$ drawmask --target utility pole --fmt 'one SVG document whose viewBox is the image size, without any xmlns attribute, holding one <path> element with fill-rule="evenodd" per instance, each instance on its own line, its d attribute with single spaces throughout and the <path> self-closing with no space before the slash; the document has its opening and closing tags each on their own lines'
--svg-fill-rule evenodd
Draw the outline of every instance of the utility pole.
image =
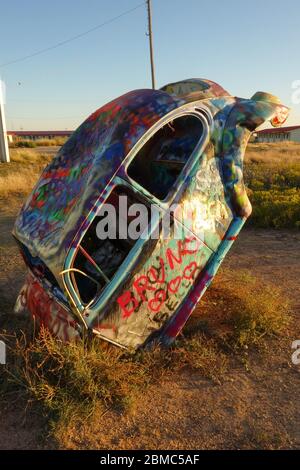
<svg viewBox="0 0 300 470">
<path fill-rule="evenodd" d="M 149 40 L 150 52 L 151 70 L 152 84 L 152 88 L 155 89 L 155 75 L 154 64 L 153 47 L 152 28 L 152 15 L 151 0 L 147 0 L 148 21 L 148 32 Z"/>
<path fill-rule="evenodd" d="M 2 81 L 0 79 L 0 161 L 5 163 L 9 163 L 10 161 L 8 145 L 5 119 L 4 108 L 4 101 Z"/>
</svg>

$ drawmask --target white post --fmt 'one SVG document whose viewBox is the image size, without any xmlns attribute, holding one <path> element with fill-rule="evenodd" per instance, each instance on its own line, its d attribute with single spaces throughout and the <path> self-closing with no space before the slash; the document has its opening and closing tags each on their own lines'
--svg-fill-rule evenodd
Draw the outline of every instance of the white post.
<svg viewBox="0 0 300 470">
<path fill-rule="evenodd" d="M 0 79 L 0 161 L 5 163 L 9 163 L 10 161 L 8 145 L 7 136 L 5 117 L 4 110 L 4 98 L 2 81 Z"/>
<path fill-rule="evenodd" d="M 152 11 L 151 0 L 147 0 L 148 23 L 148 34 L 149 38 L 150 54 L 151 70 L 152 84 L 152 88 L 155 89 L 155 76 L 154 61 L 153 44 L 152 25 Z"/>
</svg>

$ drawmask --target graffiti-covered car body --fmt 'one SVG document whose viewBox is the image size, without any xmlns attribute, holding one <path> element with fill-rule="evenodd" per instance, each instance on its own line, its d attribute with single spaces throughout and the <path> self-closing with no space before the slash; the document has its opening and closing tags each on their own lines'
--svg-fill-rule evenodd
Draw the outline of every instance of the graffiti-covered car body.
<svg viewBox="0 0 300 470">
<path fill-rule="evenodd" d="M 28 308 L 32 315 L 59 337 L 68 340 L 90 331 L 102 338 L 124 348 L 135 350 L 155 339 L 165 344 L 171 343 L 181 330 L 213 278 L 251 211 L 243 180 L 243 157 L 249 137 L 256 128 L 267 121 L 278 126 L 286 120 L 289 110 L 274 96 L 259 91 L 250 100 L 233 97 L 216 83 L 202 79 L 192 79 L 168 85 L 159 90 L 140 90 L 129 92 L 97 110 L 76 130 L 44 171 L 17 218 L 13 232 L 28 268 L 28 276 L 17 301 L 16 309 Z M 128 227 L 130 220 L 120 225 L 120 196 L 126 196 L 130 203 L 143 204 L 150 215 L 145 233 L 135 239 L 120 235 L 120 227 Z M 100 239 L 97 235 L 101 209 L 107 202 L 115 207 L 118 220 L 118 240 Z M 168 214 L 170 222 L 167 236 L 163 229 L 164 214 Z"/>
</svg>

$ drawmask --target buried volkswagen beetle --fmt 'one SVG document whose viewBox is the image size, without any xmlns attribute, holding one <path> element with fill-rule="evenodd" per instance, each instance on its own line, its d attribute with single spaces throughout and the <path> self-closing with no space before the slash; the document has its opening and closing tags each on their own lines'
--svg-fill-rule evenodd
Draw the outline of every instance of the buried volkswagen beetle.
<svg viewBox="0 0 300 470">
<path fill-rule="evenodd" d="M 243 180 L 243 157 L 250 134 L 260 125 L 269 121 L 275 126 L 282 124 L 288 116 L 288 110 L 274 95 L 258 92 L 250 100 L 233 97 L 216 83 L 202 79 L 192 79 L 168 85 L 159 90 L 139 90 L 127 93 L 97 110 L 76 130 L 44 171 L 18 216 L 14 228 L 14 234 L 28 269 L 27 279 L 16 302 L 16 312 L 27 308 L 36 319 L 62 340 L 69 340 L 91 332 L 103 339 L 133 351 L 153 341 L 169 344 L 176 338 L 209 285 L 251 211 Z"/>
</svg>

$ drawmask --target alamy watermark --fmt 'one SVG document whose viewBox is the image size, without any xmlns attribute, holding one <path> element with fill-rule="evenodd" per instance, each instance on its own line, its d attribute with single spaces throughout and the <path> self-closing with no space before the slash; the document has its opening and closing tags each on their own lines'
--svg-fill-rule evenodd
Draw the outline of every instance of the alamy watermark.
<svg viewBox="0 0 300 470">
<path fill-rule="evenodd" d="M 5 345 L 4 341 L 0 340 L 0 365 L 5 365 L 6 363 L 6 343 Z"/>
<path fill-rule="evenodd" d="M 206 201 L 201 201 L 201 197 L 193 201 L 185 201 L 183 205 L 176 204 L 172 204 L 168 209 L 164 209 L 154 204 L 148 206 L 141 203 L 128 204 L 128 199 L 126 195 L 123 195 L 118 198 L 118 203 L 116 206 L 109 203 L 104 203 L 99 209 L 97 214 L 100 218 L 96 228 L 97 237 L 101 240 L 129 239 L 134 240 L 152 238 L 150 239 L 166 238 L 181 239 L 183 228 L 184 227 L 197 233 L 198 237 L 207 230 L 216 231 L 215 224 L 217 220 L 222 218 L 224 208 L 215 203 L 211 207 L 207 205 Z"/>
</svg>

